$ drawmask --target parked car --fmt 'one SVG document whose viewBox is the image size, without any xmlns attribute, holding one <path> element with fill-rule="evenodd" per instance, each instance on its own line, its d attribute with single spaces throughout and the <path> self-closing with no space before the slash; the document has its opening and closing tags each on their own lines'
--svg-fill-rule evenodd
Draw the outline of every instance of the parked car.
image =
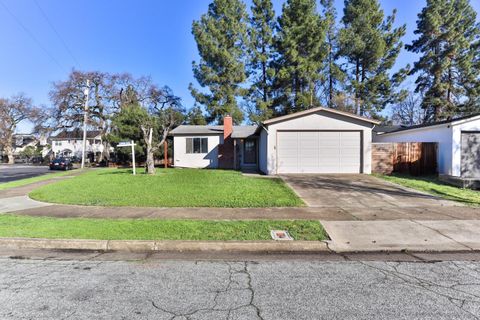
<svg viewBox="0 0 480 320">
<path fill-rule="evenodd" d="M 71 160 L 72 159 L 60 157 L 62 158 L 57 158 L 52 161 L 49 166 L 50 168 L 50 170 L 70 170 L 73 168 L 73 164 Z"/>
</svg>

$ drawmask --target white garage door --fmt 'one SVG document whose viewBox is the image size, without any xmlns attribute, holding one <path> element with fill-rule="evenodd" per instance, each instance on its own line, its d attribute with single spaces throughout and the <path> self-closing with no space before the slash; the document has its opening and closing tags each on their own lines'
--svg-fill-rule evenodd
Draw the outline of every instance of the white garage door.
<svg viewBox="0 0 480 320">
<path fill-rule="evenodd" d="M 303 132 L 299 131 L 279 131 L 277 134 L 277 149 L 278 173 L 361 173 L 361 137 L 360 132 L 334 131 L 307 131 Z"/>
</svg>

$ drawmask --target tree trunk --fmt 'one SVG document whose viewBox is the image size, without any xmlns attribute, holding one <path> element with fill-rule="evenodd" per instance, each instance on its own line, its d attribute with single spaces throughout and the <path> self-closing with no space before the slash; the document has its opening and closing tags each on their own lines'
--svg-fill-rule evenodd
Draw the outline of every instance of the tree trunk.
<svg viewBox="0 0 480 320">
<path fill-rule="evenodd" d="M 147 150 L 146 167 L 146 173 L 152 175 L 153 175 L 157 172 L 155 172 L 154 159 L 154 155 L 152 147 L 151 146 L 147 146 Z"/>
<path fill-rule="evenodd" d="M 364 116 L 365 114 L 365 100 L 363 94 L 364 96 L 364 89 L 362 92 L 362 98 L 363 98 L 360 105 L 360 116 Z M 362 88 L 363 90 L 363 85 L 365 81 L 365 70 L 364 66 L 362 66 L 361 79 Z"/>
<path fill-rule="evenodd" d="M 14 160 L 13 149 L 11 145 L 12 144 L 7 144 L 4 148 L 6 155 L 7 153 L 8 164 L 14 164 Z"/>
<path fill-rule="evenodd" d="M 98 162 L 102 162 L 104 160 L 109 161 L 110 159 L 110 146 L 108 142 L 106 141 L 102 141 L 103 149 L 98 160 Z"/>
<path fill-rule="evenodd" d="M 266 104 L 268 100 L 267 94 L 268 96 L 267 89 L 268 84 L 267 81 L 267 64 L 266 62 L 262 62 L 262 73 L 263 99 L 263 100 Z M 262 48 L 262 54 L 265 55 L 266 51 L 266 49 L 264 45 Z"/>
<path fill-rule="evenodd" d="M 355 113 L 358 114 L 359 114 L 359 94 L 358 89 L 359 85 L 360 69 L 360 65 L 359 60 L 357 57 L 356 66 L 356 79 L 355 98 Z"/>
<path fill-rule="evenodd" d="M 156 174 L 155 173 L 154 158 L 154 150 L 152 145 L 152 141 L 153 137 L 152 138 L 153 133 L 153 129 L 151 128 L 150 127 L 148 138 L 146 142 L 147 148 L 147 153 L 146 151 L 147 156 L 146 163 L 146 173 L 152 175 Z"/>
<path fill-rule="evenodd" d="M 328 89 L 328 107 L 332 107 L 333 103 L 333 66 L 332 68 L 334 59 L 333 56 L 332 40 L 329 35 L 329 51 L 328 55 L 329 59 L 328 66 L 328 76 L 329 80 Z"/>
</svg>

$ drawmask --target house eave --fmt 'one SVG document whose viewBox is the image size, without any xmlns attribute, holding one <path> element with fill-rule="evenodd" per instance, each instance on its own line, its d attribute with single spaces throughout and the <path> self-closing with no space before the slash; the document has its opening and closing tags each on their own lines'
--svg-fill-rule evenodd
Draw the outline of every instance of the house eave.
<svg viewBox="0 0 480 320">
<path fill-rule="evenodd" d="M 319 107 L 314 108 L 298 112 L 282 116 L 263 121 L 263 125 L 267 126 L 272 124 L 289 120 L 297 118 L 322 111 L 343 116 L 361 121 L 362 121 L 376 125 L 380 124 L 382 122 L 357 115 L 350 113 L 341 111 L 330 108 Z"/>
</svg>

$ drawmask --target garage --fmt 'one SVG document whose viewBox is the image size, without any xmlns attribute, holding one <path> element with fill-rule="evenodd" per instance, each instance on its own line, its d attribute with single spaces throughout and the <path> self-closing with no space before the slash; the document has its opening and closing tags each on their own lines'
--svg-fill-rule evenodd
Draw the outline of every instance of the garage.
<svg viewBox="0 0 480 320">
<path fill-rule="evenodd" d="M 330 108 L 318 107 L 266 120 L 262 123 L 259 142 L 259 170 L 267 174 L 302 174 L 306 173 L 319 174 L 330 174 L 334 173 L 349 174 L 371 174 L 371 152 L 372 128 L 380 123 L 378 121 L 354 114 Z"/>
<path fill-rule="evenodd" d="M 461 131 L 461 176 L 465 178 L 480 178 L 480 161 L 478 160 L 480 157 L 480 132 L 469 132 Z"/>
<path fill-rule="evenodd" d="M 362 173 L 362 163 L 361 131 L 319 131 L 277 131 L 277 161 L 278 165 L 277 172 L 282 174 L 287 173 Z"/>
</svg>

